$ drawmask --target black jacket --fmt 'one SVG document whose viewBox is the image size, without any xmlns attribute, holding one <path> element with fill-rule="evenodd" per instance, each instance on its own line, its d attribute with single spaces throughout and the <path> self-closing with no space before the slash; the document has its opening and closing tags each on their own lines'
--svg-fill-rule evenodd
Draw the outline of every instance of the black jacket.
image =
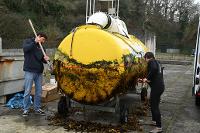
<svg viewBox="0 0 200 133">
<path fill-rule="evenodd" d="M 35 39 L 36 38 L 33 38 L 25 40 L 23 44 L 24 58 L 24 63 L 23 70 L 25 71 L 37 73 L 42 73 L 44 69 L 43 63 L 47 63 L 46 62 L 43 57 L 44 57 L 41 49 L 40 48 L 39 44 L 36 44 Z"/>
<path fill-rule="evenodd" d="M 163 74 L 162 74 L 160 66 L 158 62 L 154 59 L 150 60 L 149 59 L 148 66 L 148 72 L 147 79 L 150 81 L 149 84 L 151 88 L 151 91 L 163 91 L 165 87 L 164 85 Z"/>
</svg>

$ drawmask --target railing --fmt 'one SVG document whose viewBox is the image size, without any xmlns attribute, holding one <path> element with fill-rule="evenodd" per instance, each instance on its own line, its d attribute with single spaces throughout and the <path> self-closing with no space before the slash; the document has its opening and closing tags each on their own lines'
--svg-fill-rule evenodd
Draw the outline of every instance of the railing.
<svg viewBox="0 0 200 133">
<path fill-rule="evenodd" d="M 157 51 L 156 56 L 156 58 L 159 60 L 171 60 L 186 61 L 193 61 L 194 60 L 194 56 L 190 55 L 178 54 L 170 53 L 172 54 L 168 53 L 158 53 Z"/>
</svg>

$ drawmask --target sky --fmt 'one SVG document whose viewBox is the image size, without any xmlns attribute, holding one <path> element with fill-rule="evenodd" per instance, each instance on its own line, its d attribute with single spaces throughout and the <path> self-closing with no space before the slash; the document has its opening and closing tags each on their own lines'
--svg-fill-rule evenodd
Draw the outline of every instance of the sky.
<svg viewBox="0 0 200 133">
<path fill-rule="evenodd" d="M 195 3 L 198 3 L 196 2 L 200 3 L 200 0 L 194 0 Z"/>
</svg>

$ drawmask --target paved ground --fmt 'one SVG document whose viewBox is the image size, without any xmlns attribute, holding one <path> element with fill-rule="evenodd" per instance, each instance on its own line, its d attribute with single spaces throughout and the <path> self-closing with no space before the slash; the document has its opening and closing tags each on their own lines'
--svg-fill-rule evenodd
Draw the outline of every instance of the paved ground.
<svg viewBox="0 0 200 133">
<path fill-rule="evenodd" d="M 164 77 L 165 77 L 166 89 L 162 97 L 162 102 L 160 105 L 162 115 L 163 127 L 165 133 L 200 133 L 200 108 L 197 108 L 194 103 L 194 97 L 192 97 L 192 90 L 191 92 L 192 86 L 192 78 L 193 66 L 189 65 L 163 65 L 165 66 Z M 151 128 L 150 126 L 144 125 L 144 132 L 149 132 L 147 131 Z M 143 118 L 147 121 L 151 119 L 147 117 Z"/>
<path fill-rule="evenodd" d="M 197 108 L 194 104 L 194 99 L 191 95 L 192 81 L 192 76 L 193 66 L 189 65 L 164 65 L 165 68 L 164 75 L 166 85 L 166 89 L 162 97 L 161 105 L 162 120 L 164 132 L 169 133 L 200 133 L 200 108 Z M 8 108 L 1 106 L 0 109 L 0 133 L 29 133 L 33 132 L 38 133 L 59 133 L 66 132 L 63 127 L 55 126 L 50 126 L 46 116 L 38 116 L 32 113 L 29 119 L 25 119 L 21 116 L 22 110 L 9 110 Z M 141 125 L 145 133 L 152 129 L 153 127 L 149 125 L 151 118 L 150 111 L 147 116 L 140 118 Z M 48 115 L 50 115 L 54 112 L 56 112 L 57 102 L 51 102 L 46 105 L 45 109 Z M 139 103 L 139 96 L 135 95 L 128 95 L 130 101 L 135 101 L 136 104 Z M 107 118 L 110 123 L 112 123 L 113 116 L 110 116 L 110 118 Z"/>
<path fill-rule="evenodd" d="M 192 94 L 191 88 L 192 90 L 192 78 L 193 66 L 181 66 L 177 65 L 171 66 L 167 65 L 169 66 L 166 66 L 166 90 L 163 97 L 163 102 L 161 106 L 161 108 L 163 111 L 164 126 L 167 133 L 200 133 L 200 108 L 196 107 L 194 103 L 194 97 L 192 97 L 191 92 Z"/>
</svg>

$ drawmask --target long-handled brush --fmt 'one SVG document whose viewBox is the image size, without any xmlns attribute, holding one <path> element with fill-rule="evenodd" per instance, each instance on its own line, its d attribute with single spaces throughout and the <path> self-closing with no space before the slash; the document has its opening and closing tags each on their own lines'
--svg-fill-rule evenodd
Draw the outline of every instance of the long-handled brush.
<svg viewBox="0 0 200 133">
<path fill-rule="evenodd" d="M 37 37 L 37 34 L 35 30 L 31 20 L 30 19 L 28 20 L 31 27 L 34 33 L 35 37 Z M 53 67 L 49 60 L 48 59 L 47 63 L 49 67 L 50 72 L 53 72 Z M 46 54 L 40 42 L 39 41 L 39 45 L 41 49 L 44 56 L 46 56 Z"/>
</svg>

